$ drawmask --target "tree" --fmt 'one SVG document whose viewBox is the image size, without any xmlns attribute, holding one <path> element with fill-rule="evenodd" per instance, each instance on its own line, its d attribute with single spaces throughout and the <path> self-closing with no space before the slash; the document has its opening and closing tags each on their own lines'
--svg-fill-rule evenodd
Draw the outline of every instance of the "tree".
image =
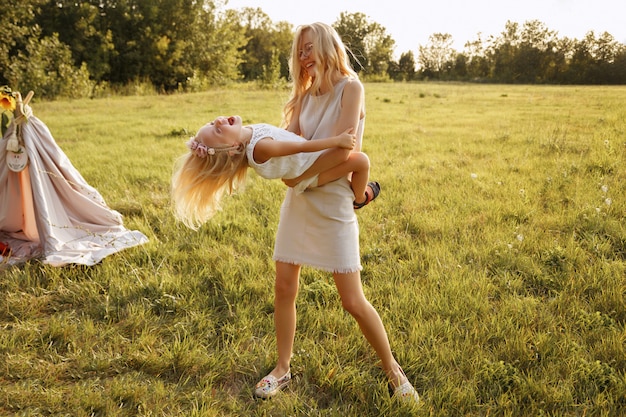
<svg viewBox="0 0 626 417">
<path fill-rule="evenodd" d="M 3 0 L 2 14 L 0 12 L 0 84 L 9 84 L 8 71 L 14 63 L 13 60 L 19 52 L 25 49 L 29 38 L 40 35 L 40 28 L 35 24 L 34 19 L 39 6 L 44 0 Z M 16 90 L 21 87 L 17 85 L 11 85 L 12 89 Z"/>
<path fill-rule="evenodd" d="M 520 43 L 515 54 L 513 62 L 516 71 L 519 75 L 518 82 L 535 83 L 545 82 L 550 73 L 550 68 L 554 68 L 558 60 L 556 47 L 557 43 L 556 32 L 550 30 L 541 22 L 537 20 L 532 20 L 524 23 L 520 35 Z"/>
<path fill-rule="evenodd" d="M 239 14 L 239 23 L 244 30 L 247 43 L 239 49 L 242 53 L 242 61 L 239 68 L 244 80 L 266 79 L 268 75 L 267 70 L 272 68 L 272 76 L 287 78 L 289 73 L 288 64 L 290 50 L 293 37 L 292 25 L 286 22 L 272 23 L 271 19 L 259 8 L 244 8 Z"/>
<path fill-rule="evenodd" d="M 379 76 L 386 76 L 388 64 L 392 59 L 393 49 L 395 45 L 395 41 L 386 33 L 386 29 L 378 23 L 370 21 L 368 17 L 362 13 L 356 13 L 350 14 L 346 12 L 341 12 L 339 19 L 332 25 L 339 34 L 351 53 L 350 56 L 351 63 L 355 71 L 359 72 L 363 71 L 365 74 Z"/>
<path fill-rule="evenodd" d="M 479 33 L 476 40 L 465 43 L 464 55 L 466 56 L 466 76 L 471 80 L 482 80 L 487 79 L 490 75 L 490 68 L 489 61 L 486 56 L 485 45 L 481 38 L 481 34 Z"/>
<path fill-rule="evenodd" d="M 114 52 L 113 35 L 110 29 L 107 29 L 105 2 L 84 1 L 80 2 L 64 0 L 49 1 L 42 5 L 41 10 L 37 17 L 37 22 L 42 27 L 42 36 L 52 36 L 57 33 L 60 41 L 69 46 L 73 60 L 76 66 L 86 63 L 92 77 L 97 81 L 108 78 L 110 71 L 110 62 Z"/>
<path fill-rule="evenodd" d="M 387 70 L 392 79 L 400 81 L 412 81 L 415 77 L 415 58 L 412 51 L 402 53 L 399 58 L 397 65 L 393 62 L 389 64 L 389 69 Z"/>
<path fill-rule="evenodd" d="M 518 76 L 513 69 L 513 62 L 516 48 L 519 44 L 519 25 L 515 22 L 507 21 L 504 32 L 498 37 L 491 36 L 489 39 L 489 45 L 486 52 L 491 64 L 491 71 L 490 75 L 492 80 L 503 82 L 514 82 Z"/>
<path fill-rule="evenodd" d="M 24 91 L 32 90 L 36 92 L 39 97 L 52 98 L 61 96 L 68 97 L 79 97 L 90 96 L 94 84 L 89 79 L 89 73 L 85 65 L 76 68 L 73 63 L 69 47 L 58 39 L 55 33 L 53 36 L 40 38 L 33 37 L 29 39 L 24 51 L 20 51 L 13 59 L 12 65 L 7 71 L 7 77 L 11 84 Z"/>
<path fill-rule="evenodd" d="M 586 35 L 584 39 L 576 43 L 568 72 L 569 78 L 574 80 L 578 83 L 596 84 L 611 83 L 624 83 L 626 79 L 624 75 L 626 69 L 620 66 L 620 62 L 619 58 L 623 57 L 625 46 L 615 41 L 612 35 L 606 32 L 597 37 L 593 31 L 589 31 Z"/>
<path fill-rule="evenodd" d="M 451 34 L 435 33 L 429 37 L 429 43 L 425 46 L 419 45 L 419 58 L 420 70 L 422 74 L 428 77 L 442 78 L 445 74 L 449 73 L 453 66 L 457 53 L 452 47 L 453 39 Z"/>
<path fill-rule="evenodd" d="M 192 50 L 189 63 L 194 70 L 195 75 L 203 78 L 212 84 L 220 84 L 228 81 L 237 80 L 241 78 L 238 68 L 242 58 L 241 48 L 245 45 L 246 41 L 244 31 L 237 23 L 237 14 L 232 10 L 228 10 L 222 15 L 218 16 L 211 10 L 206 10 L 198 16 L 196 26 L 199 30 L 194 33 Z"/>
<path fill-rule="evenodd" d="M 244 39 L 237 29 L 233 27 L 232 16 L 227 16 L 225 20 L 220 20 L 214 1 L 203 0 L 48 0 L 37 18 L 47 35 L 58 33 L 60 40 L 70 46 L 76 67 L 85 61 L 96 81 L 106 81 L 115 84 L 123 84 L 139 80 L 150 82 L 163 91 L 169 91 L 183 87 L 191 79 L 202 77 L 215 81 L 238 78 L 237 67 L 240 54 L 237 49 L 242 45 Z"/>
</svg>

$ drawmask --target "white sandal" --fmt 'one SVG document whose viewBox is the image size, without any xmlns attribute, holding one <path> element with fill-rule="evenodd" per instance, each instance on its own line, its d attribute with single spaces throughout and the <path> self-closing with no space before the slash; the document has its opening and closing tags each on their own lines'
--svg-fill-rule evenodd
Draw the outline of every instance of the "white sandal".
<svg viewBox="0 0 626 417">
<path fill-rule="evenodd" d="M 409 381 L 407 381 L 394 389 L 393 397 L 398 398 L 401 402 L 409 404 L 410 403 L 418 404 L 420 400 L 419 394 Z M 406 375 L 400 366 L 400 371 L 405 378 Z"/>
<path fill-rule="evenodd" d="M 415 389 L 409 381 L 408 381 L 403 384 L 399 386 L 394 389 L 394 397 L 399 399 L 402 403 L 409 403 L 414 402 L 416 405 L 420 400 L 419 395 Z"/>
<path fill-rule="evenodd" d="M 279 379 L 272 375 L 270 373 L 257 383 L 254 393 L 255 396 L 261 398 L 266 399 L 271 397 L 275 395 L 290 382 L 291 378 L 291 372 L 289 371 Z"/>
</svg>

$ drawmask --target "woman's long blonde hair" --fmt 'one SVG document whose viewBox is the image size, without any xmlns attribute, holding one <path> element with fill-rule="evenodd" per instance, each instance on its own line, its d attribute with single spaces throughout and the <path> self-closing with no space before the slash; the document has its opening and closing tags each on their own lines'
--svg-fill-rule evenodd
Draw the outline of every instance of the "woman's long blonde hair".
<svg viewBox="0 0 626 417">
<path fill-rule="evenodd" d="M 171 193 L 175 217 L 189 227 L 195 230 L 213 216 L 220 208 L 221 197 L 225 194 L 231 194 L 241 185 L 245 182 L 248 166 L 245 150 L 240 153 L 234 154 L 230 152 L 218 152 L 201 157 L 191 151 L 181 157 L 176 161 L 171 186 Z"/>
<path fill-rule="evenodd" d="M 358 79 L 358 75 L 351 66 L 347 49 L 336 30 L 325 23 L 316 22 L 311 24 L 299 26 L 296 30 L 292 47 L 289 64 L 290 74 L 292 81 L 292 90 L 290 98 L 283 110 L 283 125 L 288 126 L 293 115 L 294 109 L 300 106 L 303 98 L 307 93 L 318 94 L 325 88 L 333 87 L 333 77 L 336 70 L 343 75 Z M 307 31 L 311 31 L 313 40 L 312 54 L 315 56 L 318 76 L 312 78 L 301 64 L 299 57 L 299 46 L 301 35 Z"/>
</svg>

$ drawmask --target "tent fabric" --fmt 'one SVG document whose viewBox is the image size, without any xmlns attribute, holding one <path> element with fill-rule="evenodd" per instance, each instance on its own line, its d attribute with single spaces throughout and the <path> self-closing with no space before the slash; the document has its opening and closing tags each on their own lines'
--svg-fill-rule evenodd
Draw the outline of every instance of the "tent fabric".
<svg viewBox="0 0 626 417">
<path fill-rule="evenodd" d="M 13 264 L 36 258 L 56 267 L 71 264 L 94 265 L 106 257 L 121 250 L 146 243 L 148 238 L 139 231 L 132 231 L 125 228 L 121 214 L 109 208 L 100 193 L 89 185 L 56 143 L 47 126 L 35 116 L 30 116 L 21 126 L 21 135 L 29 160 L 27 168 L 19 172 L 12 172 L 7 165 L 7 139 L 15 127 L 11 124 L 0 144 L 0 242 L 8 244 L 11 254 L 0 258 L 0 263 Z"/>
</svg>

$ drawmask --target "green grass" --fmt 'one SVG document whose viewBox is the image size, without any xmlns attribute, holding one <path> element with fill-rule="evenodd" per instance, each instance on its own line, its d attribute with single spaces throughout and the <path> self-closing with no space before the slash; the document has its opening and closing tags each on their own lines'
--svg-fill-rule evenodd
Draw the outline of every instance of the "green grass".
<svg viewBox="0 0 626 417">
<path fill-rule="evenodd" d="M 392 402 L 376 357 L 341 304 L 329 274 L 304 268 L 298 300 L 299 318 L 292 369 L 295 381 L 283 394 L 267 402 L 252 399 L 253 385 L 275 365 L 272 246 L 284 187 L 280 181 L 265 181 L 251 174 L 246 190 L 226 200 L 223 211 L 197 233 L 173 221 L 167 193 L 173 160 L 184 151 L 186 137 L 217 114 L 241 114 L 246 122 L 278 122 L 287 93 L 238 88 L 194 94 L 33 103 L 33 109 L 89 183 L 99 189 L 109 205 L 123 214 L 126 226 L 149 235 L 150 243 L 109 256 L 99 266 L 54 268 L 34 262 L 0 272 L 0 415 L 57 416 L 614 416 L 626 412 L 626 202 L 626 112 L 624 87 L 575 87 L 444 84 L 366 84 L 368 118 L 364 148 L 372 161 L 372 177 L 382 184 L 381 198 L 358 213 L 361 228 L 362 278 L 367 296 L 382 315 L 395 354 L 424 400 L 415 413 Z"/>
</svg>

